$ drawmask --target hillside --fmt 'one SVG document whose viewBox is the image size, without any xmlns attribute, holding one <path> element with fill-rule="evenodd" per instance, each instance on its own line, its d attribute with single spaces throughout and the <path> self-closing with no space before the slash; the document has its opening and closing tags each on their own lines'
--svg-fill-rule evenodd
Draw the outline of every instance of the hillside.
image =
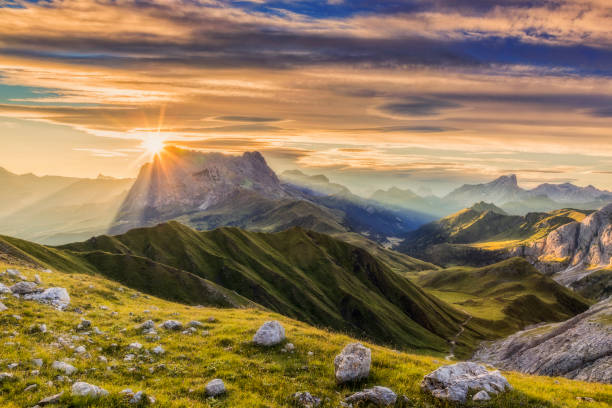
<svg viewBox="0 0 612 408">
<path fill-rule="evenodd" d="M 151 228 L 136 229 L 119 236 L 99 236 L 85 242 L 61 246 L 61 250 L 85 260 L 100 270 L 101 265 L 93 254 L 115 255 L 118 261 L 123 256 L 147 258 L 155 262 L 189 272 L 211 281 L 269 309 L 314 325 L 319 325 L 349 332 L 381 342 L 406 348 L 443 352 L 448 349 L 447 341 L 458 329 L 465 316 L 434 297 L 427 294 L 365 250 L 323 234 L 296 228 L 272 234 L 250 232 L 233 228 L 223 228 L 211 231 L 198 232 L 176 222 L 171 222 Z M 475 341 L 475 337 L 485 337 L 475 329 L 462 339 L 464 352 Z M 102 270 L 113 270 L 113 266 L 104 264 Z M 122 265 L 114 265 L 115 269 L 121 270 Z"/>
<path fill-rule="evenodd" d="M 528 325 L 546 321 L 559 321 L 567 319 L 586 310 L 590 303 L 583 298 L 540 273 L 528 262 L 521 258 L 512 258 L 483 268 L 458 267 L 435 271 L 421 273 L 414 279 L 420 286 L 431 291 L 435 295 L 477 318 L 491 320 L 491 326 L 496 327 L 500 333 L 510 334 Z"/>
<path fill-rule="evenodd" d="M 423 226 L 407 234 L 397 247 L 398 250 L 409 255 L 416 256 L 439 265 L 462 264 L 481 266 L 491 263 L 507 256 L 504 250 L 536 241 L 561 226 L 582 220 L 590 211 L 569 209 L 557 210 L 547 213 L 530 213 L 525 216 L 508 215 L 505 211 L 492 204 L 481 202 L 449 216 Z M 455 244 L 460 248 L 448 248 Z M 438 256 L 438 252 L 443 252 L 442 257 Z M 436 247 L 442 246 L 443 251 Z M 457 257 L 450 257 L 451 253 Z"/>
<path fill-rule="evenodd" d="M 372 350 L 372 369 L 368 379 L 353 385 L 335 385 L 332 360 L 346 344 L 356 341 L 344 335 L 315 328 L 277 314 L 255 309 L 223 309 L 186 306 L 151 297 L 96 275 L 55 271 L 48 273 L 18 265 L 0 264 L 0 270 L 17 267 L 29 281 L 39 274 L 44 285 L 67 288 L 71 304 L 64 312 L 35 302 L 8 297 L 2 300 L 8 309 L 0 314 L 1 324 L 9 331 L 2 334 L 3 346 L 0 350 L 0 369 L 12 373 L 15 379 L 0 384 L 0 405 L 7 408 L 30 407 L 42 399 L 62 392 L 60 403 L 49 406 L 94 407 L 135 407 L 120 392 L 125 389 L 140 390 L 156 399 L 154 406 L 171 408 L 186 407 L 280 408 L 290 406 L 290 396 L 297 391 L 308 391 L 324 400 L 322 408 L 337 407 L 343 398 L 362 388 L 383 385 L 391 388 L 399 395 L 407 395 L 413 408 L 446 407 L 420 392 L 419 384 L 424 375 L 446 363 L 430 357 L 412 355 L 366 343 Z M 487 406 L 539 408 L 577 408 L 586 405 L 581 399 L 592 399 L 588 407 L 603 408 L 612 404 L 612 388 L 608 385 L 504 372 L 515 391 L 494 398 Z M 258 327 L 266 320 L 278 320 L 285 326 L 287 338 L 295 347 L 294 352 L 283 352 L 284 345 L 263 349 L 252 344 L 251 340 Z M 151 318 L 157 325 L 172 318 L 186 324 L 190 321 L 201 322 L 194 332 L 167 331 L 160 328 L 156 335 L 145 335 L 136 326 Z M 87 400 L 70 396 L 71 382 L 84 381 L 105 388 L 111 395 L 99 400 Z M 204 386 L 214 378 L 222 378 L 228 390 L 226 395 L 216 398 L 205 397 Z M 59 372 L 51 368 L 53 361 L 66 361 L 78 370 L 72 375 L 63 374 L 63 382 L 58 380 Z M 84 318 L 99 330 L 76 331 L 75 326 Z M 46 333 L 36 332 L 29 329 L 45 323 Z M 163 347 L 163 355 L 150 352 L 157 346 Z M 0 282 L 7 284 L 13 282 L 5 275 L 1 275 Z M 142 344 L 141 350 L 127 348 L 132 343 Z M 40 368 L 34 365 L 33 359 L 42 359 Z M 76 353 L 78 345 L 86 348 L 84 353 Z M 8 363 L 19 363 L 15 368 L 7 368 Z"/>
</svg>

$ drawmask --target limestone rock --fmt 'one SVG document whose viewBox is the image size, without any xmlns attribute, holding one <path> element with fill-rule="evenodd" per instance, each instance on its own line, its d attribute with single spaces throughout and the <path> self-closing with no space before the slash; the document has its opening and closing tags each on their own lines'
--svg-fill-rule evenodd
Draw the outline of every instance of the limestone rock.
<svg viewBox="0 0 612 408">
<path fill-rule="evenodd" d="M 371 350 L 359 343 L 353 343 L 346 346 L 339 355 L 334 358 L 335 376 L 338 383 L 342 383 L 354 381 L 367 378 L 369 374 L 371 362 Z"/>
<path fill-rule="evenodd" d="M 487 392 L 483 390 L 481 390 L 472 397 L 473 401 L 487 401 L 491 399 L 491 398 Z"/>
<path fill-rule="evenodd" d="M 425 391 L 430 393 L 437 398 L 454 402 L 466 403 L 468 393 L 473 392 L 485 391 L 489 394 L 495 394 L 513 389 L 506 379 L 497 371 L 489 372 L 484 366 L 471 362 L 463 362 L 457 364 L 441 367 L 429 374 L 425 376 L 421 384 L 421 388 Z"/>
<path fill-rule="evenodd" d="M 54 361 L 51 366 L 52 369 L 60 371 L 67 375 L 70 375 L 76 372 L 77 370 L 75 367 L 67 363 L 58 361 Z"/>
<path fill-rule="evenodd" d="M 226 389 L 224 383 L 221 379 L 213 379 L 205 386 L 206 395 L 214 397 L 226 393 Z"/>
<path fill-rule="evenodd" d="M 107 391 L 97 386 L 84 382 L 75 382 L 71 388 L 72 395 L 77 396 L 82 396 L 94 398 L 98 398 L 103 397 L 108 395 Z"/>
<path fill-rule="evenodd" d="M 36 293 L 25 295 L 23 299 L 35 300 L 41 303 L 48 304 L 60 310 L 64 310 L 70 303 L 70 296 L 65 288 L 57 287 L 52 287 L 47 289 L 40 293 Z"/>
<path fill-rule="evenodd" d="M 10 287 L 10 290 L 15 294 L 24 295 L 33 293 L 37 291 L 37 284 L 33 282 L 22 281 L 17 283 Z"/>
<path fill-rule="evenodd" d="M 50 396 L 44 398 L 40 400 L 37 404 L 39 406 L 43 406 L 58 403 L 63 395 L 63 392 L 60 392 L 60 393 Z"/>
<path fill-rule="evenodd" d="M 358 403 L 371 404 L 378 406 L 385 407 L 390 406 L 395 404 L 397 400 L 397 396 L 390 388 L 379 386 L 375 386 L 375 387 L 358 392 L 346 398 L 345 402 L 352 404 Z"/>
<path fill-rule="evenodd" d="M 321 403 L 321 399 L 313 396 L 308 392 L 298 392 L 293 394 L 291 398 L 295 405 L 302 408 L 313 408 L 318 407 Z"/>
<path fill-rule="evenodd" d="M 163 323 L 162 323 L 161 327 L 167 330 L 181 330 L 183 326 L 182 323 L 179 322 L 175 320 L 168 320 Z"/>
<path fill-rule="evenodd" d="M 267 346 L 271 346 L 276 345 L 280 343 L 285 340 L 285 330 L 283 326 L 277 321 L 267 321 L 258 329 L 253 338 L 253 342 L 258 345 Z"/>
</svg>

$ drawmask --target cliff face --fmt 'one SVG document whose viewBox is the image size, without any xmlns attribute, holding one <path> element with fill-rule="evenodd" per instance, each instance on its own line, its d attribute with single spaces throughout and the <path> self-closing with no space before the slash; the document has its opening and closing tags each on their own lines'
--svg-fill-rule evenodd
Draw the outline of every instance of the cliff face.
<svg viewBox="0 0 612 408">
<path fill-rule="evenodd" d="M 474 356 L 474 360 L 488 363 L 502 369 L 519 371 L 531 374 L 566 377 L 579 380 L 612 383 L 612 313 L 612 299 L 608 299 L 593 306 L 585 312 L 562 323 L 544 325 L 519 332 L 505 339 L 481 347 Z"/>
<path fill-rule="evenodd" d="M 526 246 L 517 247 L 511 251 L 511 256 L 523 256 L 545 273 L 553 273 L 556 280 L 566 285 L 570 284 L 582 278 L 598 268 L 609 266 L 612 256 L 612 204 L 589 215 L 581 222 L 572 222 L 555 229 L 543 239 Z"/>
<path fill-rule="evenodd" d="M 287 195 L 281 186 L 276 174 L 269 168 L 261 154 L 257 152 L 248 152 L 240 156 L 229 156 L 216 153 L 204 153 L 173 148 L 168 148 L 151 163 L 143 166 L 137 179 L 121 207 L 110 231 L 112 233 L 120 233 L 136 227 L 149 225 L 171 219 L 175 216 L 203 210 L 220 203 L 242 190 L 255 193 L 269 199 L 283 198 Z"/>
</svg>

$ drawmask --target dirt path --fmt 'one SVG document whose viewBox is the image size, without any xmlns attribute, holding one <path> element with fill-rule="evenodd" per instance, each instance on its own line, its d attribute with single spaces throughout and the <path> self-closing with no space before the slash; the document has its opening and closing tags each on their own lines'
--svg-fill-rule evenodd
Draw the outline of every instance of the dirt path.
<svg viewBox="0 0 612 408">
<path fill-rule="evenodd" d="M 445 357 L 446 360 L 451 360 L 455 358 L 454 352 L 456 345 L 456 341 L 459 337 L 465 330 L 464 326 L 468 324 L 472 318 L 473 316 L 468 314 L 468 318 L 464 322 L 460 324 L 460 329 L 450 342 L 451 344 L 450 354 Z"/>
</svg>

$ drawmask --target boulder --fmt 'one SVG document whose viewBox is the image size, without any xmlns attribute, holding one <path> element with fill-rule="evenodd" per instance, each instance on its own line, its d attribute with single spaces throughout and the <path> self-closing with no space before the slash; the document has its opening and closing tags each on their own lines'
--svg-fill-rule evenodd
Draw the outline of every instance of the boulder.
<svg viewBox="0 0 612 408">
<path fill-rule="evenodd" d="M 0 304 L 0 312 L 8 310 L 8 309 L 1 301 Z"/>
<path fill-rule="evenodd" d="M 70 375 L 76 372 L 77 370 L 75 367 L 67 363 L 58 361 L 54 361 L 51 366 L 52 369 L 60 371 L 67 375 Z"/>
<path fill-rule="evenodd" d="M 50 396 L 44 398 L 40 400 L 37 404 L 38 406 L 42 406 L 54 404 L 57 404 L 60 400 L 63 395 L 63 392 L 60 392 L 60 393 Z"/>
<path fill-rule="evenodd" d="M 472 399 L 474 400 L 472 401 L 487 401 L 491 399 L 491 398 L 487 392 L 483 390 L 475 394 Z"/>
<path fill-rule="evenodd" d="M 226 389 L 224 383 L 221 379 L 213 379 L 206 385 L 205 390 L 207 396 L 211 396 L 214 397 L 226 393 Z"/>
<path fill-rule="evenodd" d="M 146 321 L 139 325 L 138 328 L 140 330 L 144 332 L 151 330 L 155 328 L 155 324 L 153 320 L 146 320 Z"/>
<path fill-rule="evenodd" d="M 161 324 L 161 327 L 167 330 L 181 330 L 183 326 L 182 323 L 179 322 L 175 320 L 167 320 Z"/>
<path fill-rule="evenodd" d="M 194 328 L 202 327 L 204 325 L 200 322 L 195 320 L 191 321 L 188 324 L 189 327 Z"/>
<path fill-rule="evenodd" d="M 425 376 L 421 384 L 421 388 L 425 391 L 430 393 L 436 398 L 454 402 L 465 403 L 470 392 L 474 392 L 485 391 L 489 394 L 496 394 L 513 389 L 505 378 L 497 371 L 489 372 L 484 366 L 470 362 L 463 362 L 457 364 L 441 367 L 429 374 Z"/>
<path fill-rule="evenodd" d="M 0 283 L 0 294 L 7 294 L 12 293 L 11 289 L 2 283 Z"/>
<path fill-rule="evenodd" d="M 70 303 L 70 296 L 65 288 L 57 287 L 52 287 L 47 289 L 40 293 L 29 294 L 24 296 L 24 299 L 35 300 L 41 303 L 48 304 L 60 310 L 64 310 Z"/>
<path fill-rule="evenodd" d="M 17 283 L 10 287 L 11 292 L 15 294 L 23 295 L 35 293 L 38 289 L 37 284 L 33 282 L 22 281 Z"/>
<path fill-rule="evenodd" d="M 321 403 L 321 399 L 313 396 L 308 392 L 298 392 L 293 394 L 291 398 L 294 404 L 295 405 L 302 408 L 313 408 L 318 407 Z"/>
<path fill-rule="evenodd" d="M 397 396 L 391 389 L 380 386 L 375 386 L 375 387 L 358 392 L 346 398 L 345 402 L 352 404 L 362 403 L 365 404 L 372 404 L 383 407 L 394 405 L 397 400 Z"/>
<path fill-rule="evenodd" d="M 283 326 L 277 321 L 267 321 L 258 329 L 253 338 L 253 342 L 258 345 L 267 346 L 271 346 L 276 345 L 280 343 L 285 340 L 285 330 Z"/>
<path fill-rule="evenodd" d="M 359 343 L 351 343 L 344 348 L 340 354 L 336 356 L 334 360 L 335 372 L 335 376 L 338 383 L 342 383 L 354 381 L 367 378 L 369 374 L 371 362 L 371 350 Z"/>
<path fill-rule="evenodd" d="M 76 329 L 80 331 L 83 330 L 87 330 L 92 327 L 90 326 L 92 325 L 91 321 L 82 319 L 76 327 Z"/>
<path fill-rule="evenodd" d="M 152 352 L 153 353 L 159 355 L 164 354 L 165 352 L 164 348 L 160 345 L 157 346 L 151 350 Z"/>
<path fill-rule="evenodd" d="M 14 374 L 5 372 L 4 373 L 0 373 L 0 384 L 11 381 L 15 380 Z"/>
<path fill-rule="evenodd" d="M 85 397 L 98 398 L 106 396 L 109 394 L 107 391 L 97 386 L 84 382 L 78 382 L 74 383 L 71 388 L 71 392 L 73 396 L 81 396 Z"/>
<path fill-rule="evenodd" d="M 137 342 L 135 342 L 128 345 L 128 348 L 134 350 L 138 350 L 142 349 L 143 345 Z"/>
</svg>

